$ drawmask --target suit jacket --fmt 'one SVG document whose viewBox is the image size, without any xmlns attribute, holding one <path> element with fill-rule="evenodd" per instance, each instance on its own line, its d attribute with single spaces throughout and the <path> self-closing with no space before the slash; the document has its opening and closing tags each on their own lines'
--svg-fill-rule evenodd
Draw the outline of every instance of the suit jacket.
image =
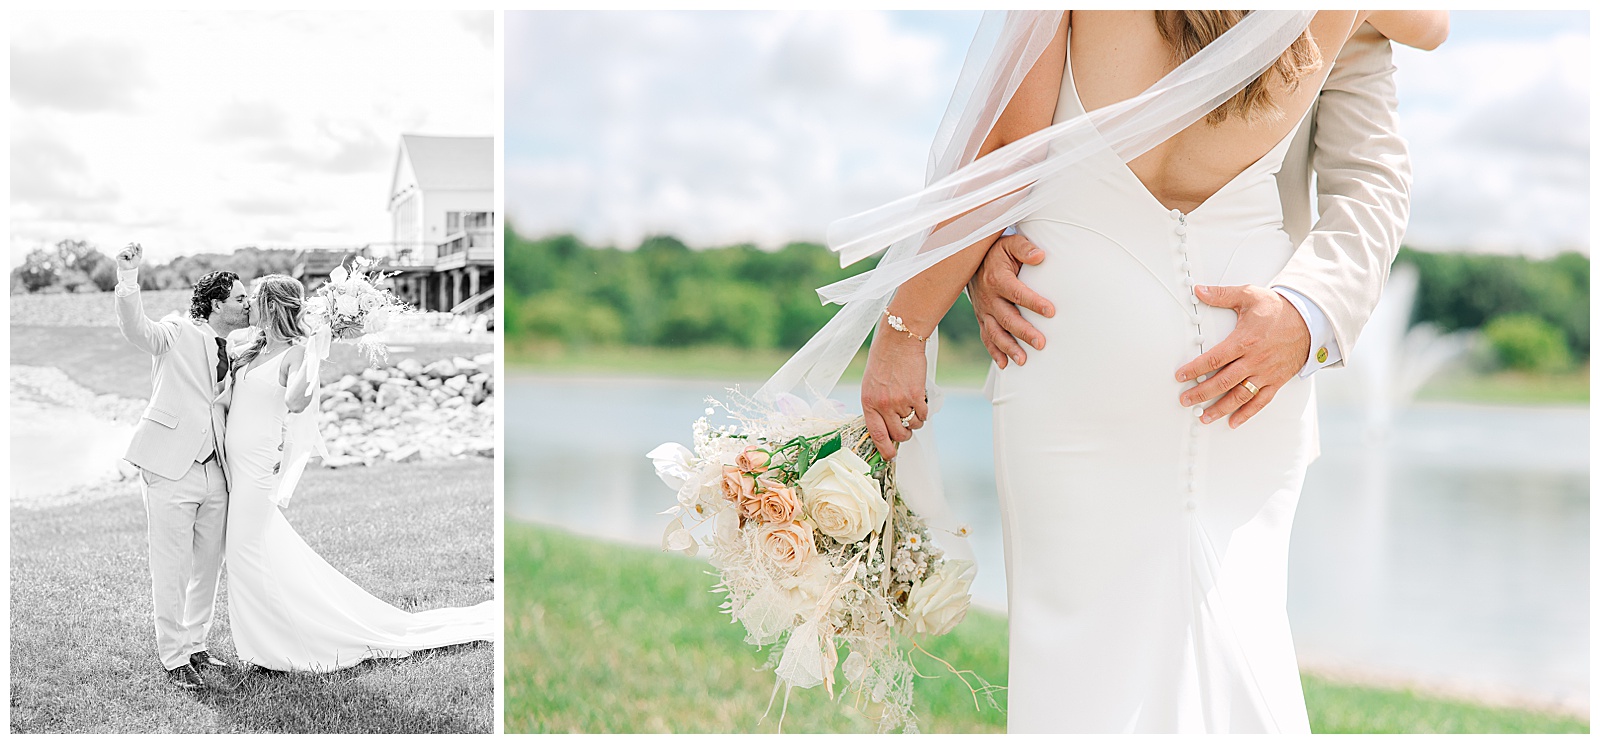
<svg viewBox="0 0 1600 744">
<path fill-rule="evenodd" d="M 1326 314 L 1343 358 L 1329 367 L 1343 366 L 1376 305 L 1400 245 L 1409 214 L 1410 165 L 1406 144 L 1398 134 L 1397 107 L 1390 42 L 1365 23 L 1340 53 L 1310 115 L 1295 134 L 1278 177 L 1286 230 L 1299 247 L 1271 284 L 1295 290 L 1313 302 Z M 1317 221 L 1311 225 L 1312 173 L 1317 179 Z"/>
<path fill-rule="evenodd" d="M 137 424 L 125 457 L 132 464 L 166 479 L 180 479 L 189 469 L 209 437 L 214 444 L 219 462 L 227 472 L 224 446 L 225 412 L 218 400 L 223 388 L 215 381 L 218 356 L 215 332 L 204 322 L 174 314 L 153 322 L 144 313 L 140 291 L 135 287 L 130 290 L 117 289 L 115 303 L 118 328 L 133 345 L 152 355 L 152 393 L 150 402 Z"/>
</svg>

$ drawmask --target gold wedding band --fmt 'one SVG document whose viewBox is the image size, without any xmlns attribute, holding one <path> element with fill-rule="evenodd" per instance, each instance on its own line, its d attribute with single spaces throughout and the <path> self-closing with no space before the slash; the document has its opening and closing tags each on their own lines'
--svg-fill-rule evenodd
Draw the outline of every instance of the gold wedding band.
<svg viewBox="0 0 1600 744">
<path fill-rule="evenodd" d="M 1245 380 L 1240 383 L 1250 394 L 1253 398 L 1259 391 L 1259 388 L 1248 380 Z"/>
</svg>

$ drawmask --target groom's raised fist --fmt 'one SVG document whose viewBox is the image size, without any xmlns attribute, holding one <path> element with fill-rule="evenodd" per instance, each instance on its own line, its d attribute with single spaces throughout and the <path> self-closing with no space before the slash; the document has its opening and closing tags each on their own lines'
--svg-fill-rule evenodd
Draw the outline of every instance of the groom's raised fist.
<svg viewBox="0 0 1600 744">
<path fill-rule="evenodd" d="M 137 269 L 140 265 L 142 260 L 142 246 L 137 243 L 129 243 L 126 247 L 117 253 L 116 258 L 119 270 Z"/>
</svg>

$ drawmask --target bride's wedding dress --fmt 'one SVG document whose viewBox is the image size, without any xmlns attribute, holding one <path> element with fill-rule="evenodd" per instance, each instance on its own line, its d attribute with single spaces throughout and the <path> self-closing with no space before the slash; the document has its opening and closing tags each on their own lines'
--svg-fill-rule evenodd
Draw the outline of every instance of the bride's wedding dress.
<svg viewBox="0 0 1600 744">
<path fill-rule="evenodd" d="M 230 627 L 239 659 L 268 669 L 324 672 L 349 667 L 370 658 L 407 656 L 411 651 L 493 639 L 500 619 L 491 600 L 469 607 L 406 612 L 370 595 L 327 563 L 295 532 L 271 497 L 278 490 L 286 416 L 285 387 L 279 382 L 284 352 L 237 376 L 226 428 L 230 491 L 226 543 Z"/>
<path fill-rule="evenodd" d="M 1079 163 L 1063 178 L 1067 192 L 1018 227 L 1051 258 L 1037 267 L 1023 267 L 1021 279 L 1057 304 L 1054 319 L 1023 312 L 1050 341 L 1050 348 L 991 375 L 996 466 L 1005 541 L 1010 616 L 1009 730 L 1013 732 L 1309 732 L 1285 607 L 1287 544 L 1305 469 L 1318 450 L 1311 381 L 1291 379 L 1265 409 L 1237 430 L 1223 420 L 1205 426 L 1195 410 L 1178 406 L 1177 368 L 1224 339 L 1236 323 L 1235 313 L 1197 302 L 1192 285 L 1267 285 L 1291 255 L 1275 178 L 1291 139 L 1290 135 L 1191 213 L 1166 209 L 1109 148 Z M 1082 115 L 1068 56 L 1056 121 Z"/>
</svg>

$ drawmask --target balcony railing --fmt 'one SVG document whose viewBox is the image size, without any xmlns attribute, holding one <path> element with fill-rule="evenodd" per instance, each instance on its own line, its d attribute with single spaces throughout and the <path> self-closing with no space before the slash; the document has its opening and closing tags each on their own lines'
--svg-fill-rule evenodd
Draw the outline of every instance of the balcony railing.
<svg viewBox="0 0 1600 744">
<path fill-rule="evenodd" d="M 493 228 L 483 227 L 481 228 L 470 228 L 450 234 L 439 247 L 439 258 L 443 259 L 454 254 L 470 252 L 469 258 L 474 258 L 482 252 L 474 249 L 488 249 L 491 257 L 493 246 Z"/>
<path fill-rule="evenodd" d="M 457 268 L 469 262 L 492 261 L 494 257 L 494 228 L 485 226 L 459 230 L 448 235 L 445 241 L 435 246 L 422 242 L 400 243 L 373 243 L 359 248 L 341 249 L 304 249 L 296 253 L 294 274 L 302 278 L 327 276 L 332 269 L 356 254 L 368 257 L 377 262 L 377 270 L 414 269 L 436 268 L 442 270 Z"/>
<path fill-rule="evenodd" d="M 390 244 L 372 247 L 372 256 L 380 265 L 396 267 L 422 267 L 431 265 L 435 262 L 427 259 L 427 245 L 423 243 L 411 244 Z"/>
</svg>

